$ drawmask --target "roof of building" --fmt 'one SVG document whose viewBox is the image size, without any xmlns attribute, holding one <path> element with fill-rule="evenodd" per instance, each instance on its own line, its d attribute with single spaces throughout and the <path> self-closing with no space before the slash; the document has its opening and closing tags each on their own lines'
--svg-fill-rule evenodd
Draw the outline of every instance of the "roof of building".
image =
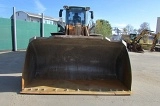
<svg viewBox="0 0 160 106">
<path fill-rule="evenodd" d="M 38 14 L 29 12 L 21 11 L 16 11 L 19 12 L 23 12 L 27 14 L 29 16 L 38 18 L 42 18 L 42 14 Z M 52 20 L 57 21 L 59 21 L 59 19 L 48 16 L 44 16 L 44 19 Z"/>
</svg>

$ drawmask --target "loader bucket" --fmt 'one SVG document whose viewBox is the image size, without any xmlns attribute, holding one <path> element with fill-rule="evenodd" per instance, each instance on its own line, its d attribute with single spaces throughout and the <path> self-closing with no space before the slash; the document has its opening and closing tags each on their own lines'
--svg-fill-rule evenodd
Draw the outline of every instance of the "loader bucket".
<svg viewBox="0 0 160 106">
<path fill-rule="evenodd" d="M 22 89 L 21 93 L 28 94 L 82 94 L 111 95 L 130 95 L 131 91 L 131 68 L 128 53 L 125 46 L 120 42 L 110 42 L 107 40 L 100 37 L 82 36 L 76 36 L 62 35 L 64 36 L 59 35 L 58 37 L 56 36 L 50 38 L 44 39 L 36 39 L 30 42 L 27 49 L 24 67 L 22 75 Z"/>
</svg>

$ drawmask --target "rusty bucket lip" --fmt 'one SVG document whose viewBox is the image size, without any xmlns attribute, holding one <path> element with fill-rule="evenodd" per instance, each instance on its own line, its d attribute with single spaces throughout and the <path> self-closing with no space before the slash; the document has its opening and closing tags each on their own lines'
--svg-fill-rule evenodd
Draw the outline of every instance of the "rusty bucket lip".
<svg viewBox="0 0 160 106">
<path fill-rule="evenodd" d="M 77 91 L 73 92 L 67 91 L 56 92 L 58 91 L 47 92 L 43 91 L 39 92 L 35 91 L 37 92 L 33 91 L 27 91 L 27 88 L 26 88 L 19 93 L 21 94 L 32 94 L 36 95 L 34 94 L 39 95 L 96 95 L 111 96 L 129 96 L 133 93 L 130 91 L 114 91 L 102 92 L 98 91 L 100 92 L 85 91 Z"/>
<path fill-rule="evenodd" d="M 100 36 L 88 36 L 78 35 L 80 36 L 76 35 L 54 35 L 56 36 L 52 36 L 48 38 L 82 38 L 95 39 L 104 39 L 104 37 Z"/>
<path fill-rule="evenodd" d="M 84 80 L 83 81 L 79 81 L 73 80 L 75 81 L 70 80 L 66 81 L 67 80 L 45 80 L 39 80 L 37 84 L 36 81 L 31 82 L 30 86 L 26 86 L 25 89 L 24 87 L 20 93 L 25 94 L 48 94 L 63 95 L 61 94 L 68 95 L 121 95 L 119 96 L 126 95 L 130 95 L 131 93 L 131 91 L 124 87 L 118 80 L 114 80 L 102 81 L 99 83 L 99 79 L 98 81 L 88 81 L 88 82 Z M 46 83 L 44 82 L 48 82 L 48 86 L 47 84 L 42 85 L 41 83 Z M 107 84 L 111 87 L 110 88 L 104 87 L 108 85 Z M 107 85 L 104 85 L 105 81 L 106 82 L 109 82 L 105 84 Z M 65 85 L 60 83 L 65 83 L 66 86 L 63 86 Z M 112 84 L 114 83 L 117 83 L 117 85 Z M 95 85 L 92 84 L 95 83 Z M 59 87 L 62 86 L 64 87 Z M 123 86 L 120 86 L 121 85 Z"/>
</svg>

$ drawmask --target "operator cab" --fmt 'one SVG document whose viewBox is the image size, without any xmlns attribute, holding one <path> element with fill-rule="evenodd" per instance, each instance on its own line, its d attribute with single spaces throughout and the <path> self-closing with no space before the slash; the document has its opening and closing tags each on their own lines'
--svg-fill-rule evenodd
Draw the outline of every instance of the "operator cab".
<svg viewBox="0 0 160 106">
<path fill-rule="evenodd" d="M 71 25 L 76 25 L 78 23 L 82 25 L 85 25 L 86 21 L 86 11 L 84 7 L 70 7 L 70 8 L 66 10 L 66 24 Z"/>
<path fill-rule="evenodd" d="M 59 29 L 58 35 L 63 35 L 61 34 L 65 35 L 63 34 L 68 35 L 80 35 L 89 36 L 89 30 L 91 25 L 93 24 L 90 24 L 93 23 L 93 11 L 89 11 L 90 10 L 90 7 L 86 7 L 72 6 L 63 6 L 63 9 L 60 9 L 59 14 L 60 21 L 58 26 L 60 30 Z M 64 9 L 65 11 L 65 27 L 59 27 L 59 26 L 62 26 L 62 25 L 59 24 L 61 23 L 63 23 L 62 17 L 62 13 Z M 91 18 L 90 16 L 91 20 L 89 22 L 91 23 L 89 24 L 87 18 L 88 18 L 87 16 L 88 12 L 92 13 L 91 14 Z M 51 33 L 52 36 L 57 34 L 57 33 Z"/>
<path fill-rule="evenodd" d="M 68 25 L 76 25 L 77 23 L 83 25 L 81 26 L 86 26 L 87 24 L 87 11 L 91 10 L 90 9 L 90 7 L 85 7 L 71 6 L 65 6 L 63 7 L 65 11 L 66 9 L 65 23 Z M 63 11 L 61 8 L 59 17 L 62 17 L 62 11 Z M 92 14 L 93 16 L 93 13 Z"/>
</svg>

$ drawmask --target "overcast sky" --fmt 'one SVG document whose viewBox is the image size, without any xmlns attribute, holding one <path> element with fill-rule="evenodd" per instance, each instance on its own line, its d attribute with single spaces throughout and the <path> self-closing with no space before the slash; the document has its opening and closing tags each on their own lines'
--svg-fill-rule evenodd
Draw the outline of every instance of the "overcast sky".
<svg viewBox="0 0 160 106">
<path fill-rule="evenodd" d="M 142 24 L 143 22 L 147 22 L 150 24 L 151 30 L 156 31 L 157 17 L 160 17 L 160 11 L 159 7 L 160 3 L 160 0 L 0 0 L 0 17 L 3 17 L 11 14 L 12 12 L 11 8 L 16 6 L 16 10 L 19 11 L 25 11 L 35 13 L 43 13 L 48 16 L 51 16 L 55 18 L 58 18 L 58 15 L 59 9 L 63 8 L 64 5 L 87 6 L 91 7 L 91 10 L 93 10 L 95 19 L 104 19 L 109 21 L 112 27 L 124 27 L 128 24 L 132 25 L 134 28 L 138 29 L 141 23 Z"/>
</svg>

